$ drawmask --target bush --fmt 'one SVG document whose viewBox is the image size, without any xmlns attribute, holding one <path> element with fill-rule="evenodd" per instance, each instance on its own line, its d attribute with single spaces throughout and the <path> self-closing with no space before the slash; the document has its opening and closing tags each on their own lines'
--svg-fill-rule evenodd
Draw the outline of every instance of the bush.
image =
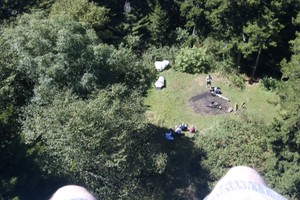
<svg viewBox="0 0 300 200">
<path fill-rule="evenodd" d="M 199 47 L 201 48 L 193 47 L 194 48 L 184 47 L 186 48 L 182 48 L 175 58 L 175 62 L 174 66 L 175 70 L 182 72 L 191 73 L 191 74 L 198 73 L 207 73 L 211 68 L 210 55 L 209 57 L 206 53 L 206 49 Z"/>
<path fill-rule="evenodd" d="M 244 75 L 233 74 L 235 75 L 231 75 L 229 78 L 229 79 L 231 82 L 233 84 L 237 87 L 241 89 L 244 89 L 245 87 L 243 76 Z"/>
<path fill-rule="evenodd" d="M 275 90 L 277 87 L 278 81 L 275 79 L 271 77 L 265 77 L 261 79 L 260 82 L 262 87 L 267 90 Z"/>
</svg>

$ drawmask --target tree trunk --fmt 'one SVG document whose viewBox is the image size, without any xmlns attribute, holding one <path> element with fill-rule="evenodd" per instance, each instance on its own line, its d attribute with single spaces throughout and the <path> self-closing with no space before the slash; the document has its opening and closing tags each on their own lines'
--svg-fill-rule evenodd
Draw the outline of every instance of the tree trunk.
<svg viewBox="0 0 300 200">
<path fill-rule="evenodd" d="M 195 31 L 196 25 L 194 25 L 192 34 L 193 36 L 196 35 L 196 29 Z"/>
<path fill-rule="evenodd" d="M 250 79 L 251 81 L 252 83 L 255 75 L 259 60 L 261 53 L 262 47 L 260 46 L 257 56 L 255 64 L 251 75 L 251 79 Z"/>
<path fill-rule="evenodd" d="M 241 65 L 241 58 L 242 54 L 239 50 L 237 58 L 237 66 L 240 67 Z"/>
</svg>

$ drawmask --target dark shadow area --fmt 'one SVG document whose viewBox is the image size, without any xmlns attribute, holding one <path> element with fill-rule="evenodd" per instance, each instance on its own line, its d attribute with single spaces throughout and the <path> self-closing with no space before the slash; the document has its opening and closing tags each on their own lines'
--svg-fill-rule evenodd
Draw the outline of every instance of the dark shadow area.
<svg viewBox="0 0 300 200">
<path fill-rule="evenodd" d="M 281 78 L 282 74 L 281 70 L 280 63 L 284 58 L 288 58 L 290 57 L 290 53 L 286 48 L 282 48 L 282 46 L 280 47 L 271 47 L 270 46 L 268 50 L 262 50 L 255 74 L 253 78 L 254 80 L 253 82 L 249 82 L 249 84 L 252 84 L 259 81 L 261 78 L 266 76 L 274 78 L 279 80 Z M 256 60 L 257 54 L 257 52 L 254 52 L 249 58 L 245 59 L 246 58 L 241 59 L 241 69 L 240 67 L 241 72 L 246 74 L 249 77 L 251 77 Z M 287 50 L 288 51 L 283 51 L 283 49 Z M 288 44 L 287 46 L 284 47 L 288 47 Z"/>
<path fill-rule="evenodd" d="M 164 71 L 168 70 L 174 67 L 170 64 L 168 64 L 164 69 Z"/>
<path fill-rule="evenodd" d="M 31 190 L 24 191 L 24 193 L 20 195 L 21 199 L 39 200 L 44 199 L 50 199 L 51 197 L 57 189 L 68 184 L 67 181 L 62 178 L 52 176 L 48 176 L 43 178 L 38 181 L 36 187 L 31 189 Z"/>
<path fill-rule="evenodd" d="M 170 129 L 158 127 L 154 125 L 150 125 L 156 129 L 157 133 L 154 139 L 161 147 L 163 152 L 168 155 L 168 161 L 166 169 L 163 174 L 154 178 L 157 186 L 160 188 L 163 199 L 168 200 L 180 199 L 184 200 L 187 199 L 191 200 L 195 199 L 203 199 L 209 192 L 208 186 L 209 178 L 209 172 L 201 167 L 201 159 L 205 157 L 204 153 L 199 150 L 195 145 L 192 138 L 187 136 L 188 134 L 192 134 L 187 131 L 180 135 L 175 135 L 173 141 L 165 140 L 164 134 Z"/>
<path fill-rule="evenodd" d="M 2 182 L 0 186 L 0 199 L 12 199 L 16 197 L 21 200 L 25 200 L 29 199 L 32 200 L 49 199 L 49 198 L 57 188 L 66 183 L 60 178 L 52 176 L 41 171 L 41 170 L 37 164 L 34 155 L 28 155 L 28 150 L 24 143 L 20 139 L 19 137 L 14 137 L 11 143 L 7 143 L 5 147 L 1 148 L 0 159 L 1 163 L 0 170 L 0 177 Z"/>
</svg>

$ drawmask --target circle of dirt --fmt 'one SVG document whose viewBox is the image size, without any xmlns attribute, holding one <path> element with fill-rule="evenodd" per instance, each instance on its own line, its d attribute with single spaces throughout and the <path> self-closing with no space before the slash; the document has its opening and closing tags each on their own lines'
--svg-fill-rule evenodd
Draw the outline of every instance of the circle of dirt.
<svg viewBox="0 0 300 200">
<path fill-rule="evenodd" d="M 190 98 L 188 103 L 191 108 L 197 113 L 203 115 L 208 115 L 206 114 L 215 115 L 221 114 L 228 113 L 228 108 L 230 107 L 230 103 L 227 101 L 217 96 L 213 96 L 210 92 L 204 92 L 206 93 L 197 94 L 197 95 Z M 209 107 L 209 106 L 212 102 L 216 102 L 217 103 L 223 108 L 220 108 L 222 109 Z"/>
</svg>

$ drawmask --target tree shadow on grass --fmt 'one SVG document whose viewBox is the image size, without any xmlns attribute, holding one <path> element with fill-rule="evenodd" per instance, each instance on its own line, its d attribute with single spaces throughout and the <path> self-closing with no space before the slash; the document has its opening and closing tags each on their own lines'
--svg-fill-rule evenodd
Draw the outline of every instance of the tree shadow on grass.
<svg viewBox="0 0 300 200">
<path fill-rule="evenodd" d="M 175 141 L 169 141 L 164 138 L 164 134 L 169 130 L 166 128 L 162 128 L 156 127 L 157 131 L 157 136 L 156 140 L 162 147 L 162 151 L 168 155 L 168 163 L 165 172 L 159 177 L 157 177 L 157 183 L 161 188 L 163 196 L 163 199 L 187 199 L 191 200 L 196 199 L 203 199 L 209 192 L 208 186 L 209 178 L 209 172 L 201 167 L 201 161 L 206 155 L 198 149 L 195 145 L 192 138 L 185 136 L 190 132 L 184 132 L 185 135 L 179 136 L 175 136 Z"/>
</svg>

